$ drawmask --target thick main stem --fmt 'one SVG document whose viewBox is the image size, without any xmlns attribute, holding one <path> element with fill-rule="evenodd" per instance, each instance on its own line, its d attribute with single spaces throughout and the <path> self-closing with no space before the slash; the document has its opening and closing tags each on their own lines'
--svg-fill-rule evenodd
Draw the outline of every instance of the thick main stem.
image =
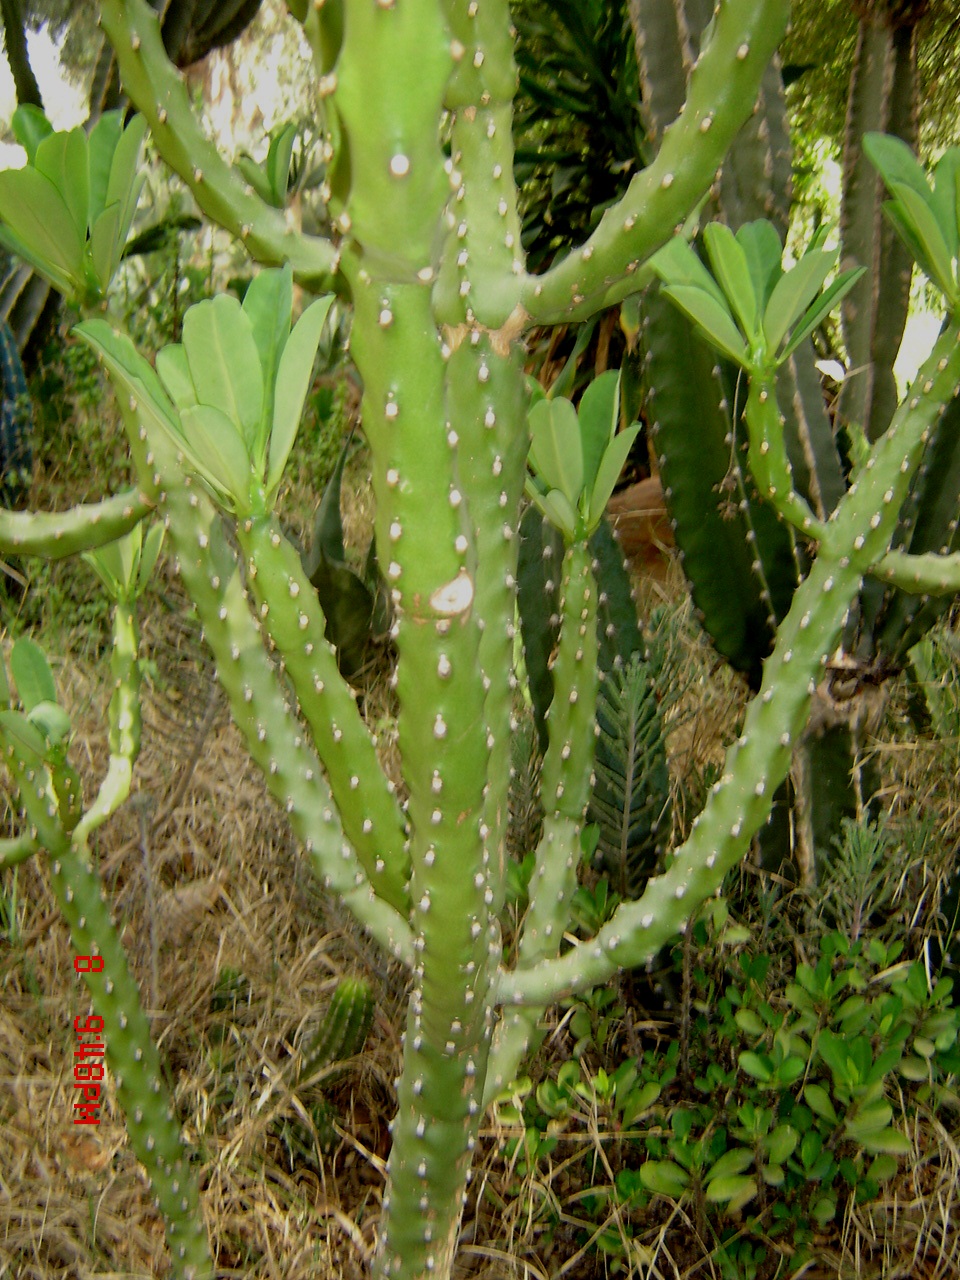
<svg viewBox="0 0 960 1280">
<path fill-rule="evenodd" d="M 434 318 L 432 291 L 447 183 L 439 140 L 443 95 L 453 62 L 442 11 L 432 0 L 411 0 L 395 6 L 347 8 L 334 104 L 342 122 L 351 159 L 352 188 L 341 223 L 351 232 L 342 262 L 354 303 L 353 354 L 364 382 L 363 427 L 371 448 L 378 544 L 396 615 L 398 730 L 410 833 L 410 900 L 415 959 L 376 1273 L 383 1277 L 448 1276 L 452 1263 L 471 1154 L 480 1119 L 485 1067 L 491 1033 L 490 972 L 499 957 L 499 931 L 493 916 L 498 860 L 484 816 L 490 752 L 480 657 L 476 539 L 457 468 L 458 437 L 447 413 L 447 361 L 451 354 Z"/>
</svg>

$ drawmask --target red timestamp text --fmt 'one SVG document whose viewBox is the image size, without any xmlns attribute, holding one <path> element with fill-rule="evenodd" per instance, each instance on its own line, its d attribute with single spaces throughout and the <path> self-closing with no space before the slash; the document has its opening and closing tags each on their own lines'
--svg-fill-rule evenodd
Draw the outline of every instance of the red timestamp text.
<svg viewBox="0 0 960 1280">
<path fill-rule="evenodd" d="M 75 1017 L 73 1026 L 76 1036 L 73 1071 L 74 1087 L 79 1093 L 74 1104 L 75 1117 L 73 1123 L 77 1125 L 100 1124 L 99 1114 L 105 1069 L 103 1063 L 105 1047 L 102 1035 L 104 1023 L 103 1018 L 95 1014 Z M 101 972 L 103 968 L 103 956 L 75 956 L 74 965 L 76 973 Z"/>
</svg>

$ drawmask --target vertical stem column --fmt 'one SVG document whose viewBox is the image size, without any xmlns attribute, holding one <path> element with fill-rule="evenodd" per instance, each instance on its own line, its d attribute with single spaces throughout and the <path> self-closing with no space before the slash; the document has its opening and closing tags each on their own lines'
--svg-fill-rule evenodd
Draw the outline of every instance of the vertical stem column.
<svg viewBox="0 0 960 1280">
<path fill-rule="evenodd" d="M 489 754 L 483 683 L 478 679 L 481 628 L 477 610 L 476 542 L 457 468 L 458 423 L 447 418 L 445 353 L 430 297 L 445 232 L 442 217 L 448 182 L 439 140 L 444 90 L 453 62 L 450 36 L 437 0 L 397 0 L 392 4 L 348 6 L 333 99 L 349 143 L 351 188 L 340 226 L 349 237 L 343 260 L 355 307 L 352 351 L 364 382 L 363 427 L 371 448 L 379 551 L 395 609 L 398 658 L 399 740 L 409 819 L 414 973 L 377 1271 L 380 1276 L 418 1277 L 449 1274 L 480 1107 L 492 1020 L 488 948 L 499 954 L 483 819 Z"/>
</svg>

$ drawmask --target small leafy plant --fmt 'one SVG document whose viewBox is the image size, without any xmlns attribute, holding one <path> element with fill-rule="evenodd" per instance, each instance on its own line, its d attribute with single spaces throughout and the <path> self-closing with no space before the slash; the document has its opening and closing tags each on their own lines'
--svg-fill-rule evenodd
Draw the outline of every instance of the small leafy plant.
<svg viewBox="0 0 960 1280">
<path fill-rule="evenodd" d="M 586 1236 L 613 1259 L 625 1260 L 624 1241 L 659 1229 L 655 1201 L 661 1197 L 684 1205 L 704 1242 L 711 1240 L 723 1275 L 760 1274 L 771 1247 L 788 1249 L 796 1262 L 812 1256 L 814 1234 L 840 1223 L 847 1204 L 869 1204 L 898 1177 L 914 1150 L 909 1118 L 953 1101 L 960 1064 L 960 1011 L 952 1006 L 950 979 L 930 982 L 922 962 L 904 960 L 902 941 L 885 942 L 875 930 L 854 938 L 828 926 L 814 940 L 815 954 L 786 970 L 781 959 L 752 945 L 752 934 L 731 917 L 725 899 L 713 902 L 692 924 L 690 1076 L 681 1073 L 680 1041 L 624 1059 L 614 1071 L 590 1065 L 601 1049 L 607 1063 L 622 1040 L 610 1015 L 624 1015 L 607 988 L 573 1004 L 568 1023 L 575 1054 L 549 1079 L 528 1088 L 511 1118 L 523 1131 L 511 1144 L 523 1154 L 516 1169 L 525 1174 L 578 1155 L 595 1192 L 584 1201 L 599 1224 L 615 1212 L 618 1221 Z M 593 1147 L 573 1137 L 589 1129 L 591 1118 L 614 1182 L 610 1185 Z M 678 945 L 673 962 L 679 972 L 688 961 Z M 847 830 L 848 849 L 857 834 Z"/>
</svg>

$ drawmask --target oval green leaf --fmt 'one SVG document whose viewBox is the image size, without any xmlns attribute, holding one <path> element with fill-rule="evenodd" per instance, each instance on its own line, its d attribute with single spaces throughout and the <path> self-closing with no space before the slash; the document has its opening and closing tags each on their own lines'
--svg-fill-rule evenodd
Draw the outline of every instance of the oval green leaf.
<svg viewBox="0 0 960 1280">
<path fill-rule="evenodd" d="M 278 270 L 265 270 L 258 273 L 247 288 L 243 302 L 243 310 L 250 320 L 254 341 L 259 353 L 264 389 L 263 417 L 265 422 L 272 424 L 274 419 L 275 395 L 278 369 L 283 350 L 290 334 L 293 298 L 292 270 L 288 265 Z M 266 460 L 257 457 L 254 463 L 262 470 Z"/>
<path fill-rule="evenodd" d="M 237 428 L 243 439 L 248 460 L 254 456 L 262 416 L 263 384 L 259 358 L 250 323 L 237 298 L 231 295 L 222 294 L 192 306 L 184 318 L 183 345 L 199 404 L 214 408 Z"/>
<path fill-rule="evenodd" d="M 813 1083 L 807 1085 L 804 1091 L 804 1100 L 813 1112 L 833 1124 L 838 1123 L 838 1118 L 827 1090 L 823 1086 Z"/>
<path fill-rule="evenodd" d="M 31 103 L 27 103 L 16 107 L 11 120 L 12 129 L 17 141 L 26 151 L 28 163 L 33 166 L 37 148 L 42 141 L 53 133 L 53 127 L 41 108 Z"/>
<path fill-rule="evenodd" d="M 750 1149 L 742 1147 L 735 1147 L 725 1152 L 719 1157 L 705 1174 L 704 1180 L 707 1185 L 717 1179 L 723 1179 L 733 1175 L 740 1174 L 750 1167 L 754 1159 L 753 1153 Z"/>
<path fill-rule="evenodd" d="M 888 188 L 892 190 L 895 184 L 905 185 L 925 199 L 929 197 L 930 189 L 925 172 L 911 149 L 901 138 L 876 132 L 869 132 L 863 136 L 862 146 L 864 153 L 880 174 Z"/>
<path fill-rule="evenodd" d="M 334 299 L 329 295 L 314 301 L 303 313 L 292 330 L 280 356 L 275 386 L 272 427 L 270 435 L 266 487 L 268 495 L 274 494 L 279 484 L 300 423 L 304 401 L 312 379 L 317 350 L 324 325 Z"/>
<path fill-rule="evenodd" d="M 584 392 L 578 408 L 583 464 L 582 488 L 588 492 L 593 489 L 602 457 L 619 424 L 619 401 L 620 375 L 618 370 L 607 370 L 592 381 Z"/>
<path fill-rule="evenodd" d="M 122 240 L 125 243 L 146 175 L 139 167 L 141 149 L 147 126 L 145 118 L 137 114 L 129 122 L 117 141 L 113 152 L 108 182 L 104 202 L 104 207 L 115 202 L 119 203 L 122 211 L 120 224 Z"/>
<path fill-rule="evenodd" d="M 696 253 L 682 236 L 675 236 L 651 258 L 649 264 L 665 286 L 675 287 L 690 286 L 706 292 L 723 309 L 728 309 L 723 292 Z"/>
<path fill-rule="evenodd" d="M 199 404 L 182 410 L 183 449 L 193 463 L 199 475 L 209 481 L 217 492 L 229 497 L 237 510 L 244 510 L 248 506 L 252 474 L 251 463 L 244 440 L 233 421 L 213 405 Z"/>
<path fill-rule="evenodd" d="M 589 532 L 599 524 L 619 478 L 631 449 L 641 429 L 639 424 L 635 424 L 616 434 L 610 441 L 601 458 L 594 485 L 589 497 L 588 508 L 586 513 L 587 531 Z"/>
<path fill-rule="evenodd" d="M 33 258 L 41 264 L 49 263 L 60 279 L 67 278 L 70 282 L 67 292 L 77 288 L 82 279 L 83 246 L 72 215 L 61 195 L 49 178 L 31 167 L 16 171 L 10 170 L 0 172 L 0 213 L 13 233 L 29 250 Z"/>
<path fill-rule="evenodd" d="M 123 247 L 119 240 L 121 210 L 119 204 L 112 204 L 100 213 L 92 226 L 90 238 L 90 252 L 94 272 L 101 295 L 106 295 L 113 276 L 119 263 Z"/>
<path fill-rule="evenodd" d="M 764 1022 L 753 1009 L 741 1008 L 735 1013 L 735 1021 L 739 1028 L 749 1035 L 755 1037 L 763 1035 L 766 1029 Z"/>
<path fill-rule="evenodd" d="M 578 505 L 583 487 L 583 459 L 579 420 L 571 402 L 562 397 L 536 403 L 529 412 L 531 440 L 529 457 L 530 465 L 548 488 L 561 492 L 572 509 Z"/>
<path fill-rule="evenodd" d="M 108 204 L 107 195 L 114 154 L 122 132 L 122 111 L 117 110 L 103 113 L 91 130 L 88 139 L 90 192 L 89 201 L 89 221 L 92 226 Z"/>
<path fill-rule="evenodd" d="M 167 392 L 179 411 L 195 406 L 198 402 L 197 392 L 192 379 L 186 353 L 181 344 L 171 344 L 158 351 L 156 358 L 156 370 Z"/>
<path fill-rule="evenodd" d="M 864 273 L 865 268 L 860 267 L 848 270 L 836 278 L 813 303 L 795 326 L 788 342 L 777 358 L 777 363 L 783 363 L 817 327 Z"/>
<path fill-rule="evenodd" d="M 673 1161 L 662 1161 L 648 1160 L 639 1167 L 640 1180 L 647 1190 L 677 1199 L 681 1197 L 690 1184 L 690 1175 Z"/>
<path fill-rule="evenodd" d="M 41 703 L 57 701 L 57 691 L 52 671 L 43 652 L 37 644 L 28 638 L 20 638 L 13 646 L 10 656 L 10 666 L 17 693 L 24 710 L 28 713 Z"/>
<path fill-rule="evenodd" d="M 552 489 L 538 495 L 535 501 L 542 512 L 565 536 L 569 540 L 575 536 L 577 525 L 577 517 L 576 512 L 566 497 L 560 490 Z"/>
<path fill-rule="evenodd" d="M 754 284 L 746 254 L 730 228 L 720 222 L 710 222 L 704 230 L 704 241 L 714 274 L 721 286 L 731 309 L 738 319 L 745 334 L 753 341 L 758 333 L 757 299 L 754 290 Z"/>
<path fill-rule="evenodd" d="M 705 1189 L 705 1197 L 709 1203 L 727 1204 L 733 1211 L 757 1196 L 758 1188 L 754 1178 L 742 1175 L 737 1175 L 718 1178 L 710 1182 Z"/>
<path fill-rule="evenodd" d="M 740 1054 L 738 1059 L 740 1067 L 745 1073 L 764 1083 L 771 1081 L 773 1074 L 773 1061 L 768 1055 L 763 1055 L 750 1051 L 745 1051 Z"/>
<path fill-rule="evenodd" d="M 906 1135 L 892 1127 L 872 1132 L 854 1139 L 870 1154 L 884 1154 L 892 1156 L 910 1156 L 914 1151 L 913 1145 Z"/>
<path fill-rule="evenodd" d="M 926 200 L 904 184 L 894 184 L 893 191 L 924 252 L 925 261 L 920 264 L 948 300 L 953 300 L 957 292 L 953 261 L 942 230 L 935 215 L 929 206 L 929 193 Z"/>
<path fill-rule="evenodd" d="M 826 278 L 836 261 L 836 252 L 808 252 L 794 267 L 782 276 L 773 289 L 763 317 L 763 329 L 769 355 L 775 355 L 782 341 L 790 329 L 807 310 L 820 291 Z"/>
<path fill-rule="evenodd" d="M 798 1131 L 789 1124 L 781 1124 L 763 1139 L 763 1146 L 769 1160 L 775 1164 L 782 1164 L 794 1151 L 799 1140 Z"/>
<path fill-rule="evenodd" d="M 750 364 L 745 343 L 726 305 L 721 306 L 712 295 L 701 289 L 680 285 L 664 287 L 663 291 L 698 328 L 710 342 L 733 361 L 745 368 Z"/>
<path fill-rule="evenodd" d="M 36 171 L 48 178 L 60 194 L 73 222 L 78 242 L 83 245 L 87 237 L 89 205 L 89 168 L 87 139 L 83 129 L 78 128 L 65 132 L 52 133 L 37 146 L 34 164 Z"/>
</svg>

